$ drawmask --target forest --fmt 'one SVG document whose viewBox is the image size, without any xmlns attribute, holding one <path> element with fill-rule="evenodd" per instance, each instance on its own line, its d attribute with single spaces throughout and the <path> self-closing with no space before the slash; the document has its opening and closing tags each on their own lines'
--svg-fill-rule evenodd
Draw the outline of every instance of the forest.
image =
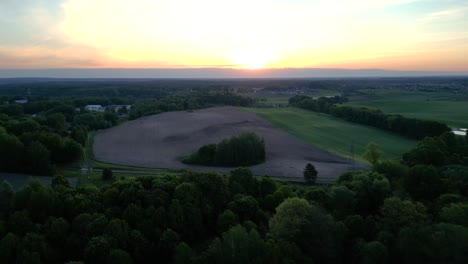
<svg viewBox="0 0 468 264">
<path fill-rule="evenodd" d="M 209 92 L 191 96 L 180 90 L 144 88 L 140 98 L 136 88 L 125 93 L 115 83 L 81 82 L 69 90 L 63 88 L 70 84 L 45 80 L 33 93 L 43 93 L 23 104 L 15 104 L 16 96 L 0 96 L 0 171 L 55 175 L 50 186 L 33 179 L 17 191 L 7 182 L 0 183 L 0 263 L 279 263 L 468 263 L 468 138 L 449 133 L 443 124 L 386 114 L 377 110 L 340 106 L 346 99 L 342 97 L 319 98 L 295 97 L 290 104 L 314 111 L 322 112 L 351 121 L 377 127 L 420 140 L 415 147 L 396 160 L 384 160 L 385 155 L 372 155 L 370 170 L 343 173 L 332 185 L 319 185 L 283 182 L 267 176 L 254 176 L 248 168 L 237 168 L 228 173 L 182 171 L 176 174 L 154 172 L 153 176 L 112 176 L 110 169 L 103 172 L 104 185 L 83 185 L 73 189 L 64 175 L 54 173 L 54 167 L 80 159 L 90 131 L 112 127 L 123 121 L 165 111 L 182 110 L 188 111 L 213 105 L 250 105 L 256 101 L 237 94 Z M 275 84 L 286 91 L 295 90 L 295 85 L 303 85 L 305 89 L 335 87 L 347 93 L 354 93 L 353 87 L 380 85 L 387 87 L 400 86 L 400 80 L 371 80 L 346 81 L 316 80 L 246 81 L 250 84 L 272 85 L 266 91 L 275 90 Z M 128 112 L 94 112 L 83 109 L 86 104 L 99 104 L 106 106 L 117 104 L 133 104 Z M 197 153 L 210 157 L 202 161 L 213 160 L 220 148 L 228 149 L 232 139 L 226 139 L 224 144 L 203 146 Z M 18 82 L 0 87 L 1 93 L 8 93 L 9 89 L 27 89 L 30 84 Z M 204 89 L 213 84 L 222 85 L 217 81 L 199 81 L 194 84 Z M 142 79 L 139 88 L 157 84 Z M 160 92 L 162 96 L 149 100 L 144 97 Z M 430 89 L 415 82 L 408 87 Z M 248 85 L 239 80 L 230 83 L 243 87 Z M 455 91 L 461 81 L 454 80 Z M 403 130 L 405 126 L 410 127 L 414 133 Z M 435 83 L 444 86 L 445 78 Z M 377 151 L 379 142 L 375 142 L 373 151 Z M 177 86 L 177 82 L 167 81 L 170 85 Z"/>
<path fill-rule="evenodd" d="M 252 132 L 244 132 L 237 136 L 235 136 L 223 140 L 217 144 L 208 144 L 201 147 L 199 149 L 196 153 L 190 155 L 184 158 L 183 163 L 192 164 L 220 166 L 246 166 L 258 164 L 265 161 L 265 143 L 263 138 L 261 138 L 256 134 Z"/>
<path fill-rule="evenodd" d="M 82 156 L 89 132 L 112 127 L 124 121 L 134 119 L 139 117 L 163 112 L 181 110 L 190 110 L 219 105 L 247 106 L 255 101 L 250 98 L 230 93 L 202 93 L 195 95 L 168 96 L 158 99 L 136 101 L 128 111 L 124 106 L 117 111 L 111 107 L 116 104 L 124 104 L 132 102 L 125 98 L 114 98 L 92 97 L 57 99 L 46 100 L 42 98 L 34 98 L 23 104 L 15 103 L 14 97 L 5 97 L 3 102 L 0 106 L 0 171 L 9 172 L 18 172 L 42 175 L 53 175 L 57 166 L 66 165 L 76 161 Z M 87 104 L 100 104 L 107 107 L 106 111 L 101 112 L 85 110 Z"/>
<path fill-rule="evenodd" d="M 299 95 L 292 97 L 289 101 L 290 105 L 313 111 L 326 113 L 331 115 L 348 121 L 371 126 L 390 131 L 409 138 L 416 139 L 422 139 L 426 137 L 430 137 L 439 135 L 446 131 L 450 131 L 450 129 L 447 125 L 437 121 L 414 119 L 416 118 L 409 118 L 399 115 L 392 115 L 386 114 L 377 109 L 369 109 L 364 107 L 340 106 L 336 105 L 348 101 L 344 98 L 339 96 L 331 97 L 332 98 L 321 97 L 317 99 L 314 99 L 308 96 Z"/>
<path fill-rule="evenodd" d="M 83 155 L 83 147 L 86 143 L 88 131 L 111 127 L 118 123 L 118 116 L 112 112 L 99 113 L 82 110 L 76 111 L 74 105 L 66 102 L 55 102 L 51 104 L 43 102 L 44 106 L 38 114 L 31 115 L 25 114 L 34 103 L 22 105 L 16 104 L 0 105 L 0 170 L 8 172 L 19 172 L 43 175 L 53 175 L 56 166 L 68 164 L 78 160 Z"/>
<path fill-rule="evenodd" d="M 333 186 L 312 186 L 279 182 L 267 177 L 254 177 L 249 169 L 239 167 L 228 174 L 187 171 L 177 176 L 167 175 L 122 178 L 101 187 L 91 186 L 70 189 L 67 181 L 60 175 L 55 176 L 52 186 L 45 186 L 34 179 L 16 193 L 8 183 L 3 183 L 0 190 L 0 262 L 5 263 L 60 263 L 74 261 L 89 263 L 150 263 L 156 260 L 161 263 L 420 263 L 466 263 L 468 259 L 468 177 L 467 160 L 458 158 L 468 154 L 468 139 L 447 133 L 437 137 L 427 138 L 405 156 L 402 162 L 376 160 L 372 170 L 344 173 Z M 442 162 L 433 162 L 443 155 Z M 434 157 L 427 160 L 420 157 Z"/>
</svg>

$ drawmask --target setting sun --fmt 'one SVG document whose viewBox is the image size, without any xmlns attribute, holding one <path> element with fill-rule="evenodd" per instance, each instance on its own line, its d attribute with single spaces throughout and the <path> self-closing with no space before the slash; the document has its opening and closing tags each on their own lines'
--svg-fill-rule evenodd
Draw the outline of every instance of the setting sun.
<svg viewBox="0 0 468 264">
<path fill-rule="evenodd" d="M 274 61 L 278 59 L 278 55 L 273 52 L 264 51 L 256 50 L 252 50 L 250 51 L 240 51 L 232 54 L 229 58 L 234 65 L 239 68 L 246 69 L 261 69 L 272 65 L 269 65 Z"/>
</svg>

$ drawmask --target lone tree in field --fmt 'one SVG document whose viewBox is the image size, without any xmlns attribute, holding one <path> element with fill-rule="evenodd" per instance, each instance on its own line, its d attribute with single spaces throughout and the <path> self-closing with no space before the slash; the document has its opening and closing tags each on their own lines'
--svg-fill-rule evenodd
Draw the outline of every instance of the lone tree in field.
<svg viewBox="0 0 468 264">
<path fill-rule="evenodd" d="M 318 173 L 314 166 L 310 163 L 308 163 L 305 168 L 303 174 L 305 181 L 309 184 L 315 184 L 317 177 Z"/>
<path fill-rule="evenodd" d="M 377 164 L 379 161 L 382 155 L 382 151 L 380 150 L 380 146 L 372 142 L 371 142 L 367 145 L 366 150 L 366 151 L 364 154 L 364 158 L 368 161 L 373 165 Z"/>
<path fill-rule="evenodd" d="M 105 180 L 111 180 L 113 178 L 113 174 L 112 170 L 108 168 L 104 168 L 102 171 L 102 179 Z"/>
</svg>

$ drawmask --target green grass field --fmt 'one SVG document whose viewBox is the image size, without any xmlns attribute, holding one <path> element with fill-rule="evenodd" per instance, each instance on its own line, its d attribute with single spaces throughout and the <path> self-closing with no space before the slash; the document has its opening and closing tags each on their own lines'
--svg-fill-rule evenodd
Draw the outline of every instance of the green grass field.
<svg viewBox="0 0 468 264">
<path fill-rule="evenodd" d="M 311 144 L 341 156 L 349 157 L 352 142 L 354 142 L 355 159 L 363 161 L 362 155 L 365 151 L 366 145 L 370 142 L 374 142 L 380 145 L 384 154 L 383 159 L 399 159 L 403 153 L 415 146 L 416 141 L 410 140 L 391 133 L 374 128 L 348 122 L 338 119 L 326 114 L 318 113 L 300 109 L 288 107 L 289 108 L 242 108 L 242 109 L 256 113 L 269 121 L 274 125 L 303 140 Z"/>
<path fill-rule="evenodd" d="M 410 117 L 438 121 L 445 123 L 450 127 L 455 128 L 468 128 L 468 107 L 467 94 L 459 94 L 439 92 L 413 92 L 397 90 L 361 90 L 362 94 L 350 97 L 350 101 L 348 105 L 362 106 L 379 109 L 388 114 L 400 114 L 406 117 Z"/>
</svg>

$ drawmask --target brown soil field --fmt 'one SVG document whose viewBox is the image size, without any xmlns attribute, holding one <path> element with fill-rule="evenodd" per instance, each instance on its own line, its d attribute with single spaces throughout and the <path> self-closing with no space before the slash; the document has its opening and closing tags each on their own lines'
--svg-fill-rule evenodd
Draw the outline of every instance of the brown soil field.
<svg viewBox="0 0 468 264">
<path fill-rule="evenodd" d="M 217 143 L 223 139 L 248 131 L 254 132 L 264 138 L 266 146 L 266 162 L 261 164 L 250 167 L 255 175 L 266 175 L 284 178 L 291 180 L 302 180 L 304 167 L 310 161 L 317 169 L 319 178 L 334 178 L 351 169 L 350 160 L 325 151 L 309 144 L 273 126 L 267 121 L 253 113 L 247 112 L 231 107 L 216 107 L 190 112 L 169 112 L 137 119 L 97 133 L 94 142 L 94 151 L 96 160 L 117 164 L 147 167 L 179 169 L 183 168 L 196 170 L 226 172 L 233 169 L 231 168 L 196 166 L 185 164 L 181 162 L 182 157 L 194 153 L 204 144 Z M 355 162 L 356 169 L 369 168 L 366 164 Z"/>
</svg>

